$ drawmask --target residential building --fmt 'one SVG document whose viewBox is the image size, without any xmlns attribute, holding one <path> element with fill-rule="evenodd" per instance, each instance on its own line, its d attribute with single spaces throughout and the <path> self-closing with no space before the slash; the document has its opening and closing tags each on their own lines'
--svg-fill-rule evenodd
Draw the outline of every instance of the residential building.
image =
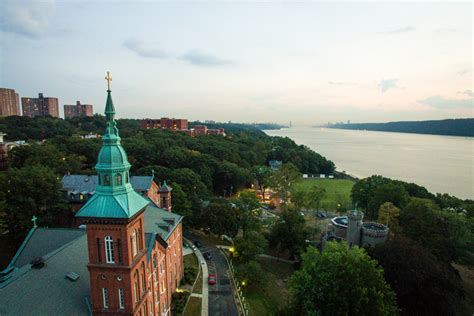
<svg viewBox="0 0 474 316">
<path fill-rule="evenodd" d="M 52 97 L 45 97 L 40 92 L 38 98 L 22 97 L 21 99 L 22 103 L 23 115 L 26 116 L 33 117 L 40 116 L 44 116 L 59 117 L 59 105 L 58 98 Z"/>
<path fill-rule="evenodd" d="M 159 208 L 151 199 L 138 193 L 133 189 L 129 172 L 131 167 L 121 141 L 114 117 L 115 111 L 109 85 L 105 112 L 107 124 L 96 166 L 98 181 L 94 193 L 75 215 L 85 230 L 44 228 L 37 227 L 34 216 L 34 225 L 11 263 L 0 275 L 0 314 L 11 315 L 155 315 L 170 316 L 171 299 L 183 276 L 182 235 L 182 216 L 172 213 L 169 196 L 165 197 L 166 209 Z"/>
<path fill-rule="evenodd" d="M 188 120 L 186 119 L 176 119 L 163 118 L 159 119 L 144 119 L 140 121 L 140 125 L 142 129 L 166 129 L 173 130 L 184 131 L 188 129 Z"/>
<path fill-rule="evenodd" d="M 89 104 L 81 104 L 80 101 L 76 101 L 76 105 L 64 105 L 64 115 L 66 119 L 77 117 L 84 117 L 89 116 L 87 117 L 93 116 L 93 105 Z"/>
<path fill-rule="evenodd" d="M 2 88 L 0 88 L 0 116 L 8 116 L 21 115 L 20 108 L 19 97 L 18 93 L 16 93 L 14 89 Z"/>
</svg>

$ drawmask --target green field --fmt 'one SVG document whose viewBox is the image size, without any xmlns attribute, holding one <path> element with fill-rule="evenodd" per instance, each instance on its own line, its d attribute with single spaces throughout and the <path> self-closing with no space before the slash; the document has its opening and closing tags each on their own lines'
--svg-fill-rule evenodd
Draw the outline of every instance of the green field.
<svg viewBox="0 0 474 316">
<path fill-rule="evenodd" d="M 351 190 L 355 182 L 351 180 L 341 179 L 305 179 L 295 185 L 307 187 L 316 186 L 323 188 L 326 190 L 325 196 L 321 203 L 321 210 L 337 212 L 344 211 L 351 207 L 351 200 L 350 196 Z"/>
</svg>

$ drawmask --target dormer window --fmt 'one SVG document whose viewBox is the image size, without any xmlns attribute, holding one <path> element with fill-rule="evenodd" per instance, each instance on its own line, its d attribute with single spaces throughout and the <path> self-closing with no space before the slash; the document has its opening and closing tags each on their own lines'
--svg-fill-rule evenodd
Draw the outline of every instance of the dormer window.
<svg viewBox="0 0 474 316">
<path fill-rule="evenodd" d="M 107 236 L 104 238 L 105 242 L 105 246 L 106 262 L 109 263 L 114 263 L 114 251 L 113 240 L 111 236 Z"/>
<path fill-rule="evenodd" d="M 110 176 L 108 175 L 104 175 L 104 186 L 110 186 Z"/>
<path fill-rule="evenodd" d="M 122 185 L 122 175 L 118 173 L 118 174 L 115 175 L 115 179 L 116 185 Z"/>
</svg>

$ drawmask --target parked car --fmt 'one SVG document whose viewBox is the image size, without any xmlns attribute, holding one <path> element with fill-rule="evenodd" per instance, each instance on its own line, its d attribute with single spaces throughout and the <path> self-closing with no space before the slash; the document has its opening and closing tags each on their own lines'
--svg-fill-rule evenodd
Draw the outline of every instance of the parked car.
<svg viewBox="0 0 474 316">
<path fill-rule="evenodd" d="M 201 242 L 197 240 L 195 241 L 194 242 L 195 246 L 199 248 L 203 247 L 202 246 Z"/>
<path fill-rule="evenodd" d="M 211 260 L 212 259 L 212 255 L 208 252 L 207 252 L 203 254 L 204 258 L 207 260 Z"/>
<path fill-rule="evenodd" d="M 216 275 L 214 274 L 209 274 L 208 279 L 208 283 L 209 285 L 213 285 L 216 284 Z"/>
</svg>

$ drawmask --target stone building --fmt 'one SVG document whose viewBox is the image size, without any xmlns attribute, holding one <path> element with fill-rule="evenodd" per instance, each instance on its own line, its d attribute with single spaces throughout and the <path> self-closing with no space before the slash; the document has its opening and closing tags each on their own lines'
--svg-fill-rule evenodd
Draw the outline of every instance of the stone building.
<svg viewBox="0 0 474 316">
<path fill-rule="evenodd" d="M 64 105 L 64 113 L 65 119 L 67 119 L 77 117 L 88 117 L 93 116 L 93 105 L 89 104 L 81 104 L 80 101 L 76 101 L 76 105 Z"/>
<path fill-rule="evenodd" d="M 171 299 L 183 276 L 182 235 L 182 216 L 172 213 L 169 199 L 165 201 L 167 209 L 159 208 L 152 199 L 136 192 L 132 186 L 129 173 L 131 166 L 121 143 L 115 119 L 115 110 L 109 85 L 105 112 L 107 125 L 96 167 L 98 181 L 94 193 L 75 215 L 83 229 L 70 229 L 38 228 L 33 217 L 34 226 L 8 267 L 0 273 L 0 315 L 162 315 L 171 315 Z"/>
<path fill-rule="evenodd" d="M 21 115 L 20 108 L 19 97 L 18 93 L 16 93 L 14 89 L 0 88 L 0 116 L 12 116 L 16 115 L 19 116 Z"/>
<path fill-rule="evenodd" d="M 23 97 L 21 98 L 23 113 L 24 116 L 34 117 L 39 116 L 44 116 L 59 117 L 59 105 L 58 98 L 52 97 L 45 97 L 40 92 L 38 98 Z"/>
<path fill-rule="evenodd" d="M 389 229 L 387 226 L 379 223 L 371 222 L 363 222 L 364 213 L 357 210 L 347 211 L 347 216 L 339 216 L 332 219 L 325 234 L 322 239 L 322 248 L 324 248 L 325 243 L 332 240 L 346 240 L 349 246 L 351 247 L 355 245 L 363 247 L 373 247 L 380 243 L 384 243 L 388 237 Z"/>
</svg>

